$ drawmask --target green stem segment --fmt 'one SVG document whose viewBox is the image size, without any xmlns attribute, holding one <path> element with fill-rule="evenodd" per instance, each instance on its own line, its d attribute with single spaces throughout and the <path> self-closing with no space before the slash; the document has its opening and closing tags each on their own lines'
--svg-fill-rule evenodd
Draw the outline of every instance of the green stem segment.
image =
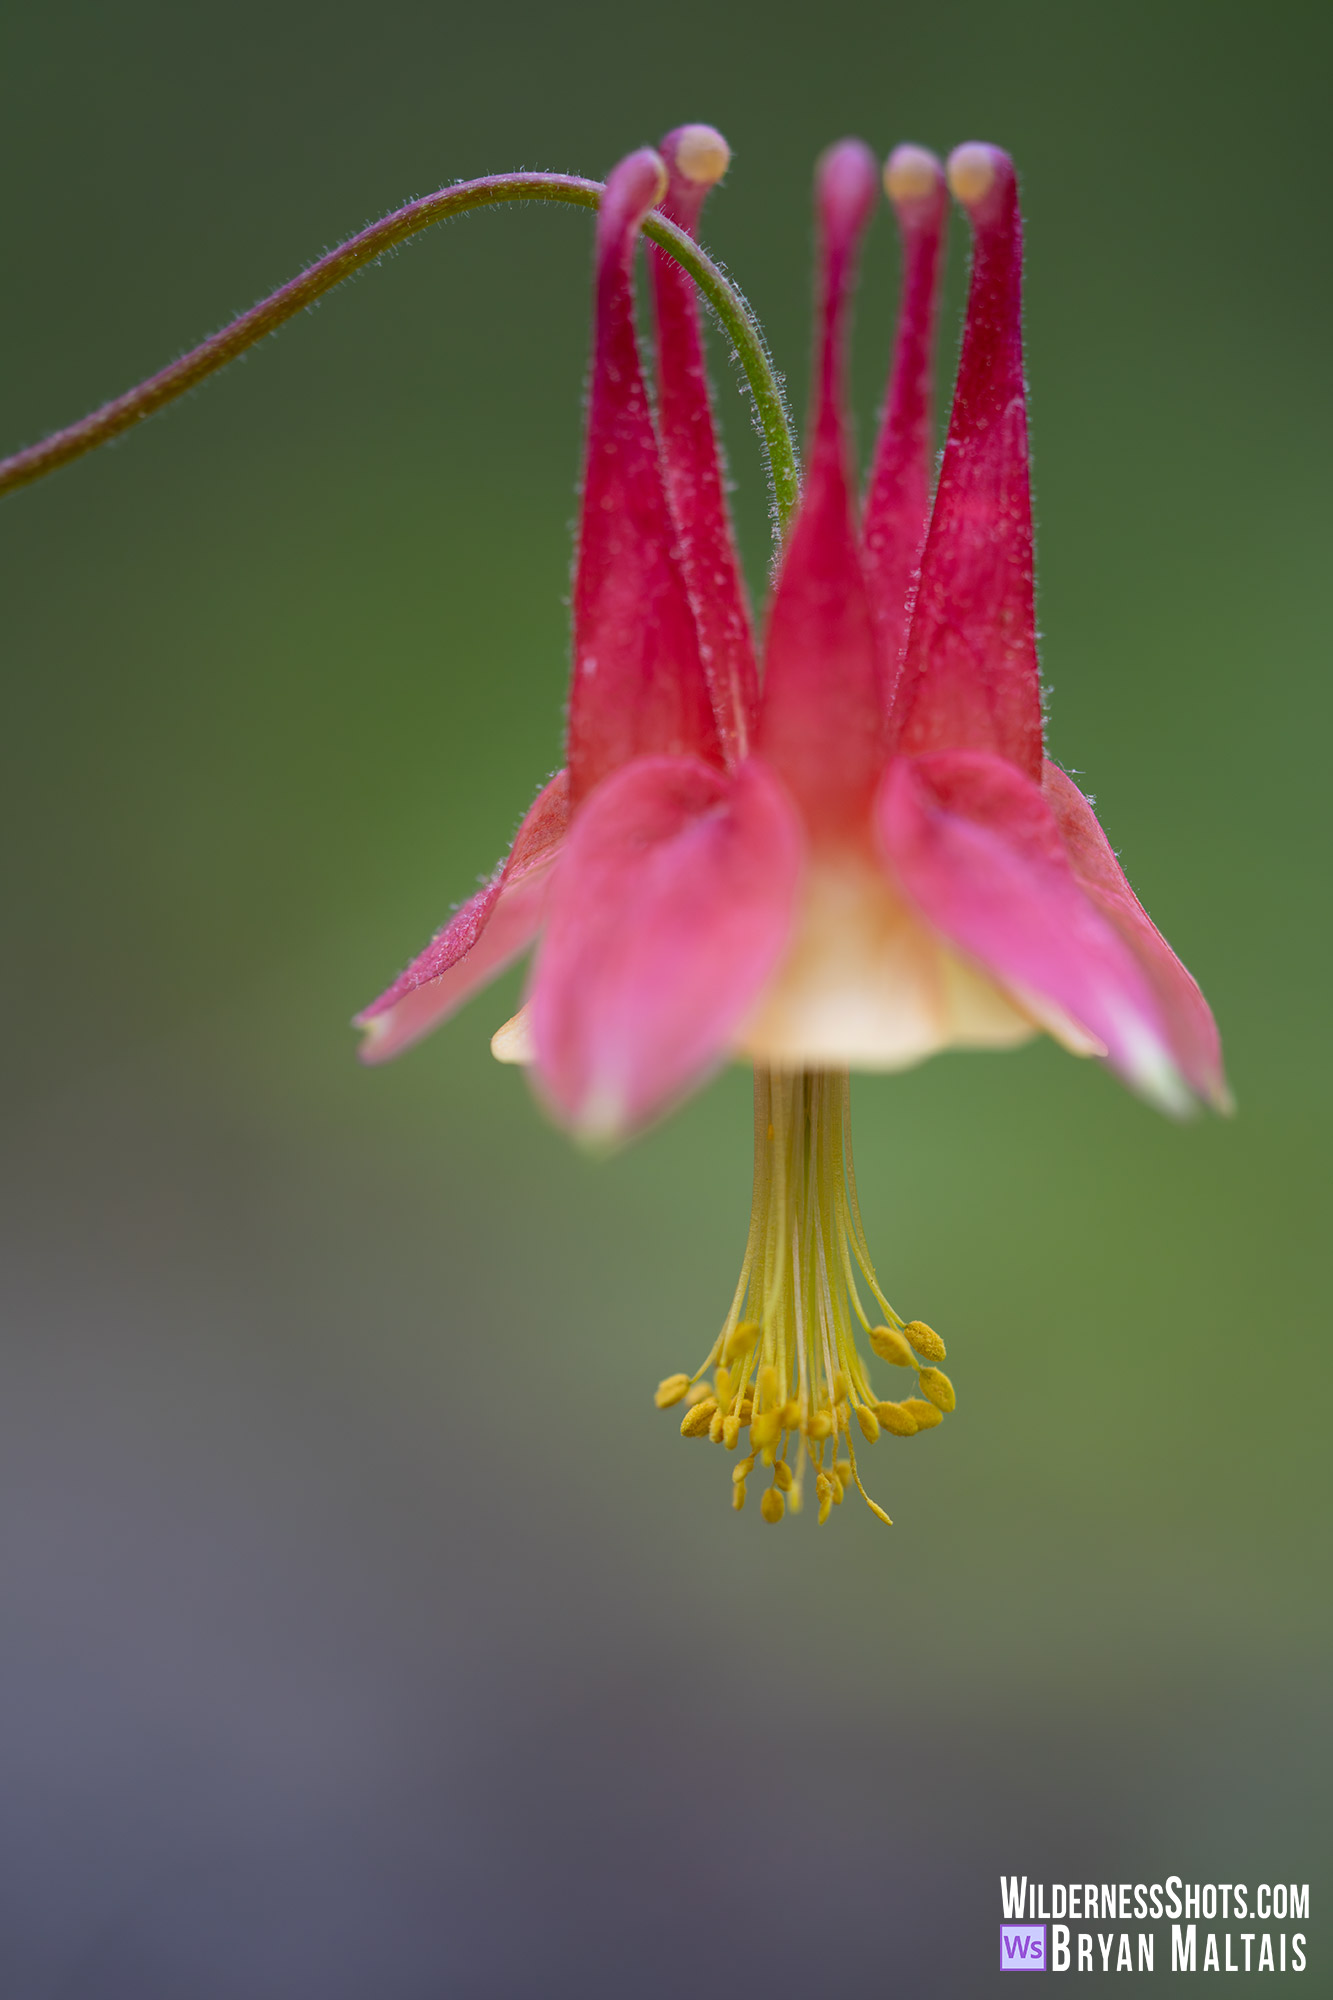
<svg viewBox="0 0 1333 2000">
<path fill-rule="evenodd" d="M 109 441 L 190 390 L 369 263 L 425 228 L 476 208 L 514 201 L 545 200 L 596 209 L 603 184 L 582 177 L 540 173 L 514 173 L 461 183 L 420 198 L 368 227 L 161 371 L 73 424 L 0 462 L 0 495 L 34 481 Z M 727 334 L 749 386 L 766 455 L 779 533 L 784 533 L 799 499 L 799 471 L 793 436 L 780 380 L 773 369 L 759 325 L 741 293 L 693 240 L 656 211 L 645 220 L 644 233 L 679 262 L 693 278 Z"/>
</svg>

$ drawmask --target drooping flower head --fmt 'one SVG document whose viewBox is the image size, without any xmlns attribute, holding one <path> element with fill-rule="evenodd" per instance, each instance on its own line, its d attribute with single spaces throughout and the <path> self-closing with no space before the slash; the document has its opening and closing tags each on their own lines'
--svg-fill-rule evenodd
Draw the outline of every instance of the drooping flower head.
<svg viewBox="0 0 1333 2000">
<path fill-rule="evenodd" d="M 970 143 L 951 155 L 948 180 L 972 227 L 973 259 L 965 332 L 938 486 L 931 501 L 931 358 L 947 201 L 944 169 L 920 147 L 899 147 L 883 172 L 904 249 L 900 324 L 866 500 L 857 507 L 845 406 L 849 315 L 861 242 L 881 185 L 877 161 L 859 141 L 842 141 L 821 158 L 816 177 L 819 269 L 813 402 L 805 487 L 781 557 L 758 662 L 727 506 L 694 295 L 678 265 L 652 251 L 658 382 L 653 414 L 635 335 L 632 269 L 640 224 L 654 205 L 691 233 L 729 155 L 718 133 L 696 125 L 624 160 L 609 176 L 597 221 L 593 348 L 575 586 L 566 768 L 537 795 L 501 868 L 362 1017 L 367 1060 L 383 1061 L 435 1026 L 535 940 L 525 1008 L 492 1042 L 501 1058 L 525 1061 L 551 1113 L 586 1138 L 623 1137 L 660 1113 L 732 1055 L 755 1063 L 755 1188 L 750 1240 L 733 1305 L 700 1371 L 664 1380 L 658 1403 L 686 1403 L 682 1431 L 736 1450 L 735 1504 L 757 1463 L 772 1475 L 760 1509 L 776 1521 L 813 1476 L 821 1520 L 860 1479 L 856 1442 L 919 1434 L 955 1406 L 938 1335 L 892 1310 L 875 1277 L 851 1174 L 847 1071 L 902 1068 L 948 1046 L 1011 1046 L 1041 1031 L 1105 1064 L 1166 1112 L 1227 1103 L 1216 1032 L 1204 998 L 1136 900 L 1084 796 L 1043 754 L 1021 325 L 1022 240 L 1015 170 L 999 148 Z M 866 1351 L 916 1373 L 918 1394 L 895 1402 L 873 1387 Z"/>
</svg>

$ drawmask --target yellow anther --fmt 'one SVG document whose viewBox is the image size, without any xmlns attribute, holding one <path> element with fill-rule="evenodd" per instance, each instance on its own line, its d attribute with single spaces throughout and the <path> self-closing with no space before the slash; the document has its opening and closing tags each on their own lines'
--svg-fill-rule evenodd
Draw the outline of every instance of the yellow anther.
<svg viewBox="0 0 1333 2000">
<path fill-rule="evenodd" d="M 887 1512 L 867 1495 L 865 1497 L 867 1506 L 874 1515 L 887 1525 L 893 1525 L 892 1521 Z"/>
<path fill-rule="evenodd" d="M 940 1371 L 945 1345 L 923 1321 L 903 1322 L 880 1292 L 861 1237 L 848 1157 L 845 1081 L 818 1073 L 761 1068 L 756 1071 L 755 1196 L 746 1259 L 734 1304 L 706 1358 L 707 1380 L 670 1376 L 658 1387 L 660 1404 L 679 1402 L 682 1436 L 708 1436 L 729 1451 L 735 1507 L 744 1506 L 750 1471 L 759 1471 L 762 1514 L 771 1523 L 800 1508 L 807 1461 L 820 1522 L 856 1488 L 863 1498 L 861 1452 L 882 1433 L 907 1437 L 938 1424 L 953 1405 L 953 1387 Z M 897 152 L 885 177 L 911 235 L 929 207 L 932 226 L 943 216 L 942 169 L 922 148 Z M 914 1399 L 881 1402 L 866 1373 L 868 1353 L 907 1372 Z M 979 218 L 1013 185 L 1007 157 L 993 148 L 976 148 L 992 179 Z M 883 1321 L 869 1325 L 855 1270 L 862 1269 Z M 676 134 L 668 145 L 676 193 L 685 185 Z M 870 1502 L 878 1518 L 889 1523 L 887 1512 Z"/>
<path fill-rule="evenodd" d="M 868 1337 L 873 1350 L 883 1360 L 896 1366 L 911 1367 L 915 1365 L 910 1345 L 904 1334 L 887 1326 L 879 1326 L 871 1329 Z"/>
<path fill-rule="evenodd" d="M 943 1422 L 942 1412 L 932 1403 L 919 1398 L 905 1399 L 901 1406 L 905 1410 L 915 1419 L 918 1429 L 922 1431 L 932 1428 Z"/>
<path fill-rule="evenodd" d="M 751 1349 L 760 1337 L 761 1329 L 758 1324 L 751 1322 L 739 1322 L 727 1336 L 723 1351 L 723 1360 L 730 1365 Z"/>
<path fill-rule="evenodd" d="M 680 172 L 691 181 L 712 185 L 724 176 L 730 164 L 730 149 L 725 139 L 715 128 L 704 124 L 691 124 L 680 129 L 675 141 L 675 163 Z"/>
<path fill-rule="evenodd" d="M 920 1370 L 918 1379 L 920 1386 L 932 1404 L 945 1413 L 952 1412 L 956 1406 L 955 1390 L 949 1377 L 936 1368 L 931 1367 Z"/>
<path fill-rule="evenodd" d="M 908 1323 L 905 1329 L 906 1336 L 917 1353 L 929 1362 L 942 1362 L 946 1357 L 946 1349 L 943 1340 L 932 1328 L 919 1320 Z"/>
<path fill-rule="evenodd" d="M 969 142 L 951 152 L 947 165 L 949 185 L 957 200 L 967 208 L 983 200 L 993 186 L 996 171 L 990 148 L 983 143 Z"/>
<path fill-rule="evenodd" d="M 681 1423 L 680 1432 L 681 1436 L 687 1438 L 706 1436 L 709 1432 L 712 1419 L 717 1407 L 713 1398 L 709 1396 L 706 1400 L 698 1403 L 688 1410 Z"/>
<path fill-rule="evenodd" d="M 752 1447 L 761 1448 L 771 1444 L 776 1439 L 781 1427 L 781 1410 L 771 1409 L 753 1416 L 750 1426 Z"/>
<path fill-rule="evenodd" d="M 934 155 L 923 148 L 910 144 L 901 144 L 891 154 L 884 168 L 884 181 L 886 192 L 895 205 L 921 200 L 934 194 L 939 184 L 939 164 Z"/>
<path fill-rule="evenodd" d="M 653 1397 L 657 1408 L 664 1409 L 679 1402 L 686 1394 L 690 1387 L 690 1377 L 682 1372 L 665 1377 L 659 1384 Z"/>
<path fill-rule="evenodd" d="M 747 1492 L 745 1481 L 742 1479 L 733 1485 L 732 1507 L 736 1511 L 741 1511 L 745 1507 Z"/>
</svg>

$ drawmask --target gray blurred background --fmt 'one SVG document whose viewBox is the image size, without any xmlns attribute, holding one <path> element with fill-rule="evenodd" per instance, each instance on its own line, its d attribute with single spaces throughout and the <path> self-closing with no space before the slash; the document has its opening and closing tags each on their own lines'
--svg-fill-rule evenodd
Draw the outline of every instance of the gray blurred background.
<svg viewBox="0 0 1333 2000">
<path fill-rule="evenodd" d="M 1055 754 L 1083 774 L 1146 902 L 1205 985 L 1224 1027 L 1240 1119 L 1176 1130 L 1052 1047 L 946 1059 L 853 1090 L 866 1220 L 890 1296 L 946 1334 L 960 1412 L 919 1445 L 881 1447 L 874 1485 L 896 1528 L 847 1506 L 826 1529 L 730 1514 L 726 1466 L 651 1409 L 652 1384 L 702 1356 L 730 1296 L 748 1217 L 748 1079 L 737 1071 L 610 1164 L 577 1157 L 486 1050 L 517 978 L 389 1072 L 358 1071 L 346 1023 L 489 867 L 558 750 L 588 289 L 588 217 L 534 209 L 486 215 L 422 238 L 163 419 L 0 509 L 6 639 L 4 1035 L 0 1993 L 10 2000 L 408 2000 L 733 1994 L 746 1982 L 891 1995 L 989 1992 L 1002 1871 L 1059 1879 L 1311 1880 L 1313 1984 L 1327 1991 L 1328 1614 L 1327 1059 L 1328 418 L 1327 9 L 1299 4 L 1013 4 L 539 8 L 77 5 L 14 8 L 3 23 L 0 445 L 25 443 L 138 379 L 378 213 L 450 179 L 523 164 L 595 173 L 681 119 L 715 120 L 736 152 L 705 232 L 761 313 L 800 406 L 806 374 L 811 161 L 832 137 L 1007 144 L 1024 173 L 1041 605 Z M 855 370 L 865 451 L 891 334 L 896 251 L 882 215 L 868 250 Z M 750 573 L 763 579 L 767 501 L 746 409 L 716 357 Z M 955 227 L 942 367 L 952 369 L 966 261 Z"/>
</svg>

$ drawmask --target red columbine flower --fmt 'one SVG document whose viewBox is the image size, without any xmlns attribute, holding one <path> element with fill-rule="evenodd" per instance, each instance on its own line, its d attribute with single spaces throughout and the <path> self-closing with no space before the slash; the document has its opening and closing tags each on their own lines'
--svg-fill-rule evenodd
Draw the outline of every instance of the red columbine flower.
<svg viewBox="0 0 1333 2000">
<path fill-rule="evenodd" d="M 661 1383 L 658 1404 L 687 1401 L 682 1433 L 749 1449 L 732 1473 L 737 1507 L 757 1459 L 772 1470 L 761 1512 L 779 1520 L 812 1466 L 822 1521 L 858 1474 L 854 1438 L 917 1434 L 955 1406 L 938 1334 L 893 1312 L 874 1277 L 851 1172 L 847 1071 L 902 1068 L 945 1046 L 1013 1046 L 1041 1030 L 1109 1067 L 1164 1111 L 1227 1103 L 1215 1026 L 1200 992 L 1136 900 L 1084 796 L 1043 754 L 1020 314 L 1021 228 L 1013 164 L 998 148 L 967 144 L 950 157 L 949 182 L 973 225 L 974 256 L 962 355 L 937 492 L 930 506 L 930 362 L 947 195 L 940 163 L 917 147 L 898 148 L 884 173 L 904 245 L 902 312 L 881 433 L 859 528 L 844 418 L 846 326 L 860 240 L 876 199 L 879 171 L 865 146 L 846 140 L 823 156 L 816 181 L 821 262 L 810 469 L 770 603 L 760 678 L 727 510 L 690 280 L 653 251 L 659 378 L 655 426 L 633 330 L 632 267 L 639 224 L 654 203 L 689 231 L 729 155 L 710 128 L 686 126 L 610 175 L 598 220 L 594 346 L 576 583 L 567 766 L 537 797 L 500 872 L 361 1018 L 368 1061 L 397 1054 L 540 936 L 525 1009 L 494 1038 L 501 1058 L 531 1061 L 538 1090 L 557 1117 L 585 1136 L 616 1137 L 651 1119 L 733 1054 L 755 1063 L 755 1191 L 749 1242 L 733 1305 L 702 1369 Z M 885 1362 L 915 1371 L 920 1395 L 892 1402 L 873 1388 L 860 1338 Z"/>
</svg>

